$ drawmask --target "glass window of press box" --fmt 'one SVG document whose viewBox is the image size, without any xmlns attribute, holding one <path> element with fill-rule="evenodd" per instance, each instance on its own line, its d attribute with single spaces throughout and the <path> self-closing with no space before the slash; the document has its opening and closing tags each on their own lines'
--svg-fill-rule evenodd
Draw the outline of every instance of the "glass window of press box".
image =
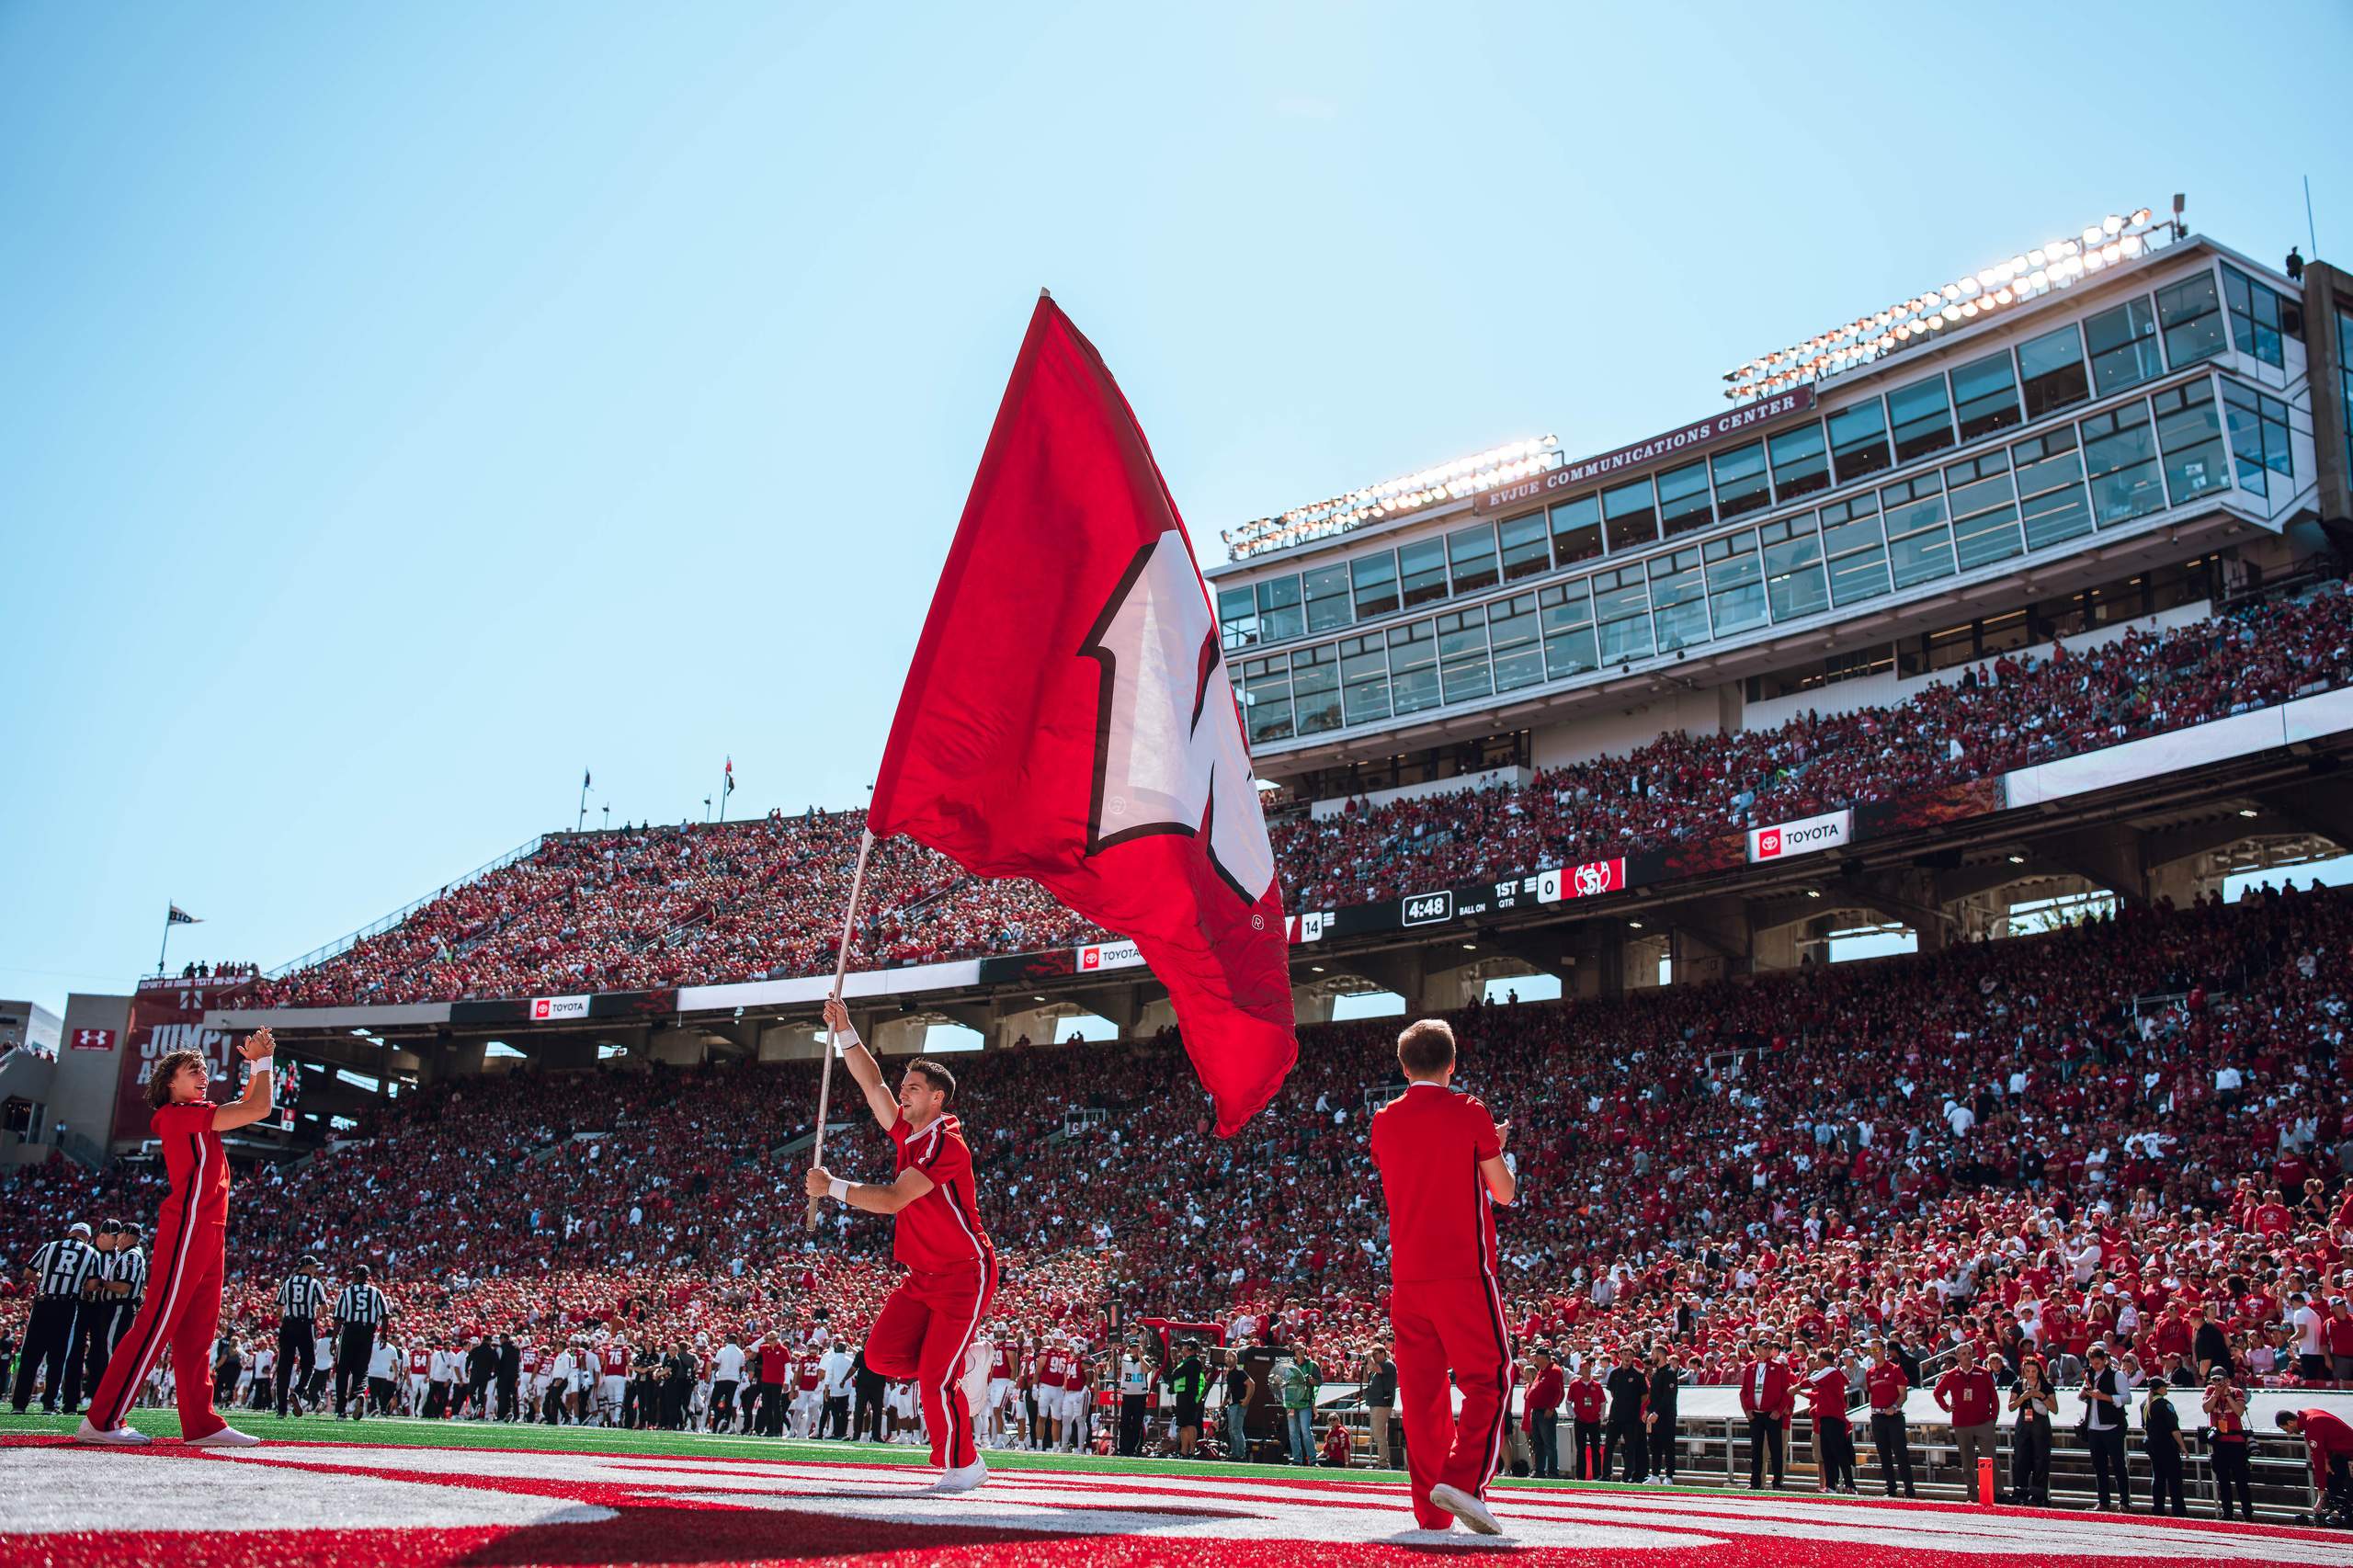
<svg viewBox="0 0 2353 1568">
<path fill-rule="evenodd" d="M 1494 522 L 1467 522 L 1431 537 L 1219 592 L 1220 624 L 1229 650 L 1318 635 L 1427 607 L 1444 606 L 1439 617 L 1333 642 L 1311 722 L 1296 667 L 1258 672 L 1267 695 L 1251 733 L 1370 722 L 1679 651 L 1768 624 L 1790 622 L 2070 542 L 2232 487 L 2270 497 L 2293 475 L 2285 402 L 2224 374 L 2131 397 L 2132 388 L 2236 352 L 2279 367 L 2284 338 L 2300 333 L 2299 306 L 2227 264 L 2222 263 L 1747 442 Z M 1827 504 L 1771 517 L 1773 510 L 1834 489 Z M 2058 417 L 2096 399 L 2112 405 L 2075 417 Z M 1755 514 L 1760 522 L 1726 532 L 1722 525 Z M 2353 313 L 2338 312 L 2331 328 L 2344 334 Z M 1538 582 L 1585 566 L 1574 582 Z"/>
</svg>

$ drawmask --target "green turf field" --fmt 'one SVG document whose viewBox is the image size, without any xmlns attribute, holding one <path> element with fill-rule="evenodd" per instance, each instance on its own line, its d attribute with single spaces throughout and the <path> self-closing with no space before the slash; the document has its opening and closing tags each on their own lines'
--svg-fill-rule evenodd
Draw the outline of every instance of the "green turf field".
<svg viewBox="0 0 2353 1568">
<path fill-rule="evenodd" d="M 797 1441 L 645 1430 L 391 1418 L 352 1422 L 319 1416 L 290 1417 L 228 1412 L 239 1428 L 268 1440 L 546 1449 L 679 1458 L 695 1456 L 929 1466 L 928 1452 L 921 1447 Z M 1235 1467 L 1225 1463 L 984 1449 L 983 1457 L 992 1469 L 1188 1475 L 1246 1473 L 1254 1479 L 1272 1479 L 1290 1472 L 1277 1466 Z M 68 1436 L 79 1423 L 74 1419 L 0 1413 L 0 1437 L 33 1434 Z M 130 1425 L 156 1437 L 177 1437 L 180 1425 L 175 1411 L 146 1409 L 132 1412 Z M 1402 1471 L 1358 1469 L 1346 1472 L 1349 1481 L 1403 1482 Z M 1602 1485 L 1598 1483 L 1519 1481 L 1505 1476 L 1495 1482 L 1498 1486 L 1565 1487 Z M 1686 1494 L 1717 1489 L 1687 1483 L 1672 1489 Z"/>
</svg>

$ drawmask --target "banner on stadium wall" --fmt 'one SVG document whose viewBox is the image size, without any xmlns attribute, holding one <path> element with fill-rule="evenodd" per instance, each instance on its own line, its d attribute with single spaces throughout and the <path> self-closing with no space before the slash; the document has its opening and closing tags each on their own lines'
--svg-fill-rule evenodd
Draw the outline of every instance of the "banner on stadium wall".
<svg viewBox="0 0 2353 1568">
<path fill-rule="evenodd" d="M 1779 859 L 1840 847 L 1853 842 L 1853 811 L 1847 809 L 1749 831 L 1747 853 L 1750 863 Z"/>
<path fill-rule="evenodd" d="M 1537 876 L 1536 898 L 1540 905 L 1623 891 L 1629 886 L 1626 861 L 1621 858 L 1540 871 Z"/>
<path fill-rule="evenodd" d="M 105 1028 L 82 1028 L 70 1031 L 69 1047 L 74 1050 L 109 1051 L 115 1046 L 116 1031 Z"/>
<path fill-rule="evenodd" d="M 460 1002 L 450 1004 L 449 1021 L 454 1025 L 577 1022 L 590 1020 L 640 1020 L 674 1014 L 678 1011 L 678 992 L 673 988 L 569 996 Z"/>
<path fill-rule="evenodd" d="M 1811 409 L 1813 402 L 1813 388 L 1801 385 L 1791 391 L 1751 402 L 1725 413 L 1595 457 L 1576 460 L 1521 481 L 1479 493 L 1473 505 L 1476 514 L 1486 515 L 1541 504 L 1574 489 L 1599 482 L 1617 472 L 1697 450 L 1773 420 Z"/>
<path fill-rule="evenodd" d="M 148 1137 L 152 1113 L 145 1100 L 145 1087 L 158 1061 L 176 1051 L 191 1049 L 205 1056 L 212 1081 L 211 1095 L 219 1100 L 235 1088 L 233 1031 L 206 1026 L 207 1010 L 227 1006 L 249 982 L 241 978 L 231 981 L 142 982 L 131 1000 L 119 1067 L 112 1137 L 124 1140 Z"/>
<path fill-rule="evenodd" d="M 1129 939 L 1081 945 L 1074 952 L 1074 972 L 1089 973 L 1110 970 L 1141 966 L 1143 962 L 1138 944 Z"/>
</svg>

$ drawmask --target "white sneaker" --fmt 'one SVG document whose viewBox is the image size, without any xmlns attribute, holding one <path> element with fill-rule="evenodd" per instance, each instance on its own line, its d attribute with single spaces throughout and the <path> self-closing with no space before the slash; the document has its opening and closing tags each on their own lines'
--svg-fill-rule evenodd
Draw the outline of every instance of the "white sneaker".
<svg viewBox="0 0 2353 1568">
<path fill-rule="evenodd" d="M 185 1446 L 213 1448 L 241 1448 L 259 1446 L 263 1440 L 227 1426 L 204 1436 L 188 1439 Z"/>
<path fill-rule="evenodd" d="M 1449 1484 L 1439 1483 L 1431 1487 L 1430 1502 L 1451 1515 L 1475 1533 L 1499 1537 L 1503 1532 L 1500 1523 L 1481 1500 Z"/>
<path fill-rule="evenodd" d="M 987 1480 L 989 1472 L 986 1463 L 976 1456 L 973 1464 L 946 1470 L 933 1485 L 926 1490 L 931 1494 L 948 1494 L 967 1492 L 978 1487 Z"/>
<path fill-rule="evenodd" d="M 142 1446 L 153 1442 L 151 1437 L 126 1426 L 110 1430 L 98 1428 L 85 1415 L 73 1437 L 75 1441 L 99 1445 L 120 1446 Z"/>
</svg>

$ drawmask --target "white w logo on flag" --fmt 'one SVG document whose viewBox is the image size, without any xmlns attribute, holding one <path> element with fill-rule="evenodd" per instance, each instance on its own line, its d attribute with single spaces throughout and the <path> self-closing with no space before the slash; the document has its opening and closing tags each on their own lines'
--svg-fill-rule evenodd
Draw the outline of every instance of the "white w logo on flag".
<svg viewBox="0 0 2353 1568">
<path fill-rule="evenodd" d="M 1245 741 L 1207 599 L 1181 535 L 1171 528 L 1137 552 L 1078 652 L 1102 665 L 1086 854 L 1151 834 L 1206 835 L 1209 858 L 1221 877 L 1246 904 L 1257 904 L 1273 881 L 1274 863 Z"/>
</svg>

